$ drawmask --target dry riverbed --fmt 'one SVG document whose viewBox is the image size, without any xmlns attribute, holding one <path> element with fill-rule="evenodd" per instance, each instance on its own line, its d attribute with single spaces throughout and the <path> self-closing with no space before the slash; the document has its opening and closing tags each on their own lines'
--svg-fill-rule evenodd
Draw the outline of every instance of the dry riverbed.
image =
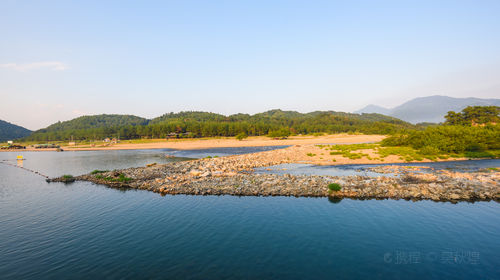
<svg viewBox="0 0 500 280">
<path fill-rule="evenodd" d="M 483 172 L 464 173 L 445 171 L 421 173 L 422 168 L 412 168 L 400 166 L 381 167 L 374 171 L 385 173 L 397 173 L 395 177 L 336 176 L 257 174 L 253 173 L 254 168 L 263 167 L 286 163 L 294 163 L 306 161 L 308 156 L 303 154 L 309 149 L 318 148 L 313 145 L 305 146 L 300 145 L 284 149 L 234 156 L 178 162 L 160 165 L 155 164 L 145 167 L 124 169 L 83 175 L 71 178 L 55 178 L 50 181 L 66 181 L 83 180 L 119 188 L 129 188 L 153 191 L 162 194 L 222 195 L 257 196 L 299 196 L 365 199 L 369 198 L 384 199 L 388 198 L 416 200 L 427 199 L 437 201 L 459 201 L 500 200 L 500 176 L 497 168 Z M 340 185 L 341 190 L 331 190 L 333 182 Z"/>
</svg>

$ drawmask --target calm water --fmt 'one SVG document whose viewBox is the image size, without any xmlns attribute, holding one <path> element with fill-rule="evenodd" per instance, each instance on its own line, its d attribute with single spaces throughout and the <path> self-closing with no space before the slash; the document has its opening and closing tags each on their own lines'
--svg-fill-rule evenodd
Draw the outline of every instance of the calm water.
<svg viewBox="0 0 500 280">
<path fill-rule="evenodd" d="M 227 278 L 282 279 L 327 279 L 338 278 L 369 279 L 500 279 L 500 203 L 491 202 L 450 204 L 446 203 L 375 200 L 361 201 L 353 200 L 331 201 L 325 198 L 254 197 L 208 196 L 163 196 L 145 191 L 121 191 L 82 182 L 70 184 L 46 183 L 41 176 L 0 163 L 0 279 L 29 279 L 154 278 L 223 279 Z M 23 166 L 53 176 L 64 174 L 80 174 L 96 169 L 111 169 L 167 161 L 163 155 L 169 151 L 151 150 L 145 151 L 68 152 L 61 153 L 49 152 L 22 153 L 27 159 Z M 0 153 L 0 159 L 13 159 L 16 153 Z"/>
</svg>

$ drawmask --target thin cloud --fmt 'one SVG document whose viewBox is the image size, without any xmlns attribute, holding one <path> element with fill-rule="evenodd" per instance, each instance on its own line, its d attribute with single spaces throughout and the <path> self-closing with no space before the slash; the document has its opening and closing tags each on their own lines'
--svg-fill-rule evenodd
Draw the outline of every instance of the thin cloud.
<svg viewBox="0 0 500 280">
<path fill-rule="evenodd" d="M 14 63 L 0 64 L 0 68 L 4 68 L 22 72 L 39 69 L 48 69 L 54 71 L 63 71 L 68 69 L 67 65 L 61 62 L 55 61 L 49 61 L 45 62 L 38 62 L 23 64 Z"/>
</svg>

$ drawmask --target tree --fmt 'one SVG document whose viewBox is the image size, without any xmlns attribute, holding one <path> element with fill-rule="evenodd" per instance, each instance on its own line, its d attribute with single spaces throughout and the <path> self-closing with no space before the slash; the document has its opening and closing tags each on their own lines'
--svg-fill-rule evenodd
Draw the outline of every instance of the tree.
<svg viewBox="0 0 500 280">
<path fill-rule="evenodd" d="M 450 111 L 445 117 L 446 121 L 445 124 L 450 125 L 464 125 L 468 126 L 480 124 L 480 125 L 490 123 L 498 123 L 500 120 L 499 113 L 500 115 L 500 107 L 496 106 L 468 106 L 459 113 L 455 113 L 454 111 Z"/>
</svg>

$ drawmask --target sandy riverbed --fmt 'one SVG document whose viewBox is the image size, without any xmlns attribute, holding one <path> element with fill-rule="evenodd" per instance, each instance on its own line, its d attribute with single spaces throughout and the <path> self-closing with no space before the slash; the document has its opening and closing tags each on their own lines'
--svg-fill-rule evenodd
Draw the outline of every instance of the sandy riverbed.
<svg viewBox="0 0 500 280">
<path fill-rule="evenodd" d="M 313 136 L 293 136 L 286 139 L 275 140 L 264 136 L 250 137 L 242 141 L 237 140 L 233 137 L 219 138 L 176 139 L 167 140 L 163 139 L 159 139 L 145 140 L 148 142 L 135 143 L 135 141 L 124 140 L 120 143 L 109 145 L 105 145 L 101 142 L 92 147 L 88 145 L 82 146 L 70 146 L 61 144 L 61 148 L 67 151 L 109 150 L 122 150 L 145 149 L 163 149 L 167 148 L 184 150 L 195 149 L 218 148 L 227 147 L 249 147 L 268 146 L 291 145 L 324 144 L 349 144 L 379 142 L 387 136 L 381 135 L 361 135 L 333 134 L 335 135 Z M 40 151 L 54 151 L 57 149 L 37 149 L 27 146 L 26 149 L 18 150 L 12 150 L 6 149 L 1 151 L 5 152 Z"/>
<path fill-rule="evenodd" d="M 163 148 L 180 149 L 182 150 L 193 149 L 218 148 L 223 147 L 246 147 L 267 146 L 290 145 L 326 144 L 351 144 L 360 143 L 379 142 L 387 136 L 381 135 L 359 135 L 335 134 L 315 137 L 313 136 L 293 136 L 286 139 L 275 140 L 265 136 L 255 137 L 250 137 L 242 141 L 237 140 L 234 138 L 214 138 L 170 140 L 158 139 L 157 141 L 145 143 L 129 143 L 127 141 L 109 146 L 84 147 L 74 146 L 63 146 L 62 148 L 66 150 L 116 150 L 139 149 L 159 149 Z"/>
</svg>

